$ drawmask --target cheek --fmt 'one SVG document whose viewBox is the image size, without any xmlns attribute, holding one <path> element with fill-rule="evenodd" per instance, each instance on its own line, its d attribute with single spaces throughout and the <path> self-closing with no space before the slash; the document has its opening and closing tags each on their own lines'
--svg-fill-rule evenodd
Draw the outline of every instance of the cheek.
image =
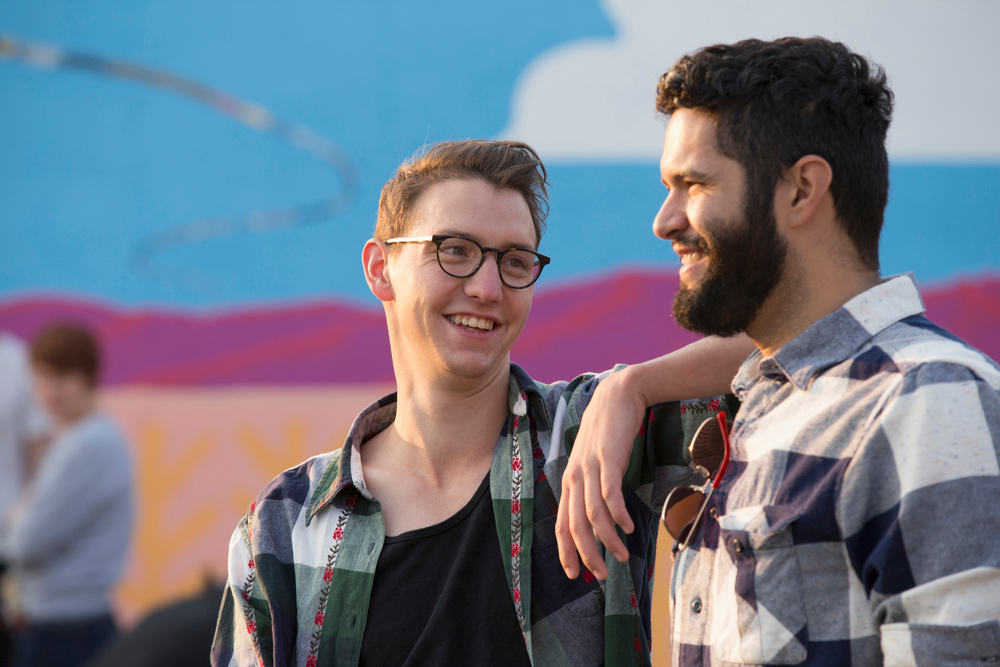
<svg viewBox="0 0 1000 667">
<path fill-rule="evenodd" d="M 51 411 L 58 410 L 65 401 L 63 393 L 54 387 L 47 387 L 38 391 L 39 395 L 39 400 L 43 407 L 47 408 Z"/>
<path fill-rule="evenodd" d="M 89 396 L 89 388 L 84 384 L 74 383 L 67 393 L 67 400 L 71 402 L 75 406 L 85 404 Z"/>
<path fill-rule="evenodd" d="M 524 290 L 528 294 L 517 294 L 515 299 L 511 299 L 513 308 L 512 315 L 512 320 L 517 322 L 522 329 L 530 311 L 534 286 Z"/>
<path fill-rule="evenodd" d="M 692 224 L 700 234 L 710 221 L 720 218 L 721 210 L 717 202 L 705 197 L 692 198 L 688 205 L 688 217 Z"/>
<path fill-rule="evenodd" d="M 39 401 L 44 402 L 48 402 L 54 394 L 55 387 L 51 381 L 38 379 L 36 377 L 35 382 L 35 394 Z"/>
</svg>

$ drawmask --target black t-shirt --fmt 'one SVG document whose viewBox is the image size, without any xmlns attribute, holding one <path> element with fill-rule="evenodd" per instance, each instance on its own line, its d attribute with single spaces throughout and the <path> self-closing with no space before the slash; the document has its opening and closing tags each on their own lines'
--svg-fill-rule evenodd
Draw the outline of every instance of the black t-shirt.
<svg viewBox="0 0 1000 667">
<path fill-rule="evenodd" d="M 376 568 L 359 665 L 371 667 L 463 664 L 504 667 L 530 664 L 501 559 L 487 475 L 469 503 L 453 516 L 439 524 L 386 538 Z"/>
</svg>

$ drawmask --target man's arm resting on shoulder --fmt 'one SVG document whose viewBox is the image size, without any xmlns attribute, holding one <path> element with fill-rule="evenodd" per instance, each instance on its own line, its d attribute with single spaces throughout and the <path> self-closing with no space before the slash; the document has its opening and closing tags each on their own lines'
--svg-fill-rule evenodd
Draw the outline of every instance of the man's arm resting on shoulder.
<svg viewBox="0 0 1000 667">
<path fill-rule="evenodd" d="M 249 514 L 235 531 L 230 542 L 228 562 L 228 579 L 211 651 L 211 663 L 213 667 L 258 667 L 270 665 L 273 657 L 271 649 L 271 628 L 269 603 L 262 591 L 253 554 L 247 543 L 246 527 L 253 516 Z"/>
<path fill-rule="evenodd" d="M 607 577 L 607 568 L 600 554 L 595 536 L 621 563 L 628 559 L 628 551 L 616 532 L 616 523 L 628 534 L 635 528 L 626 509 L 621 487 L 634 442 L 648 407 L 659 403 L 718 395 L 729 392 L 731 383 L 740 366 L 756 348 L 748 337 L 740 335 L 732 338 L 706 338 L 662 357 L 629 367 L 612 374 L 600 383 L 587 407 L 563 476 L 556 531 L 561 562 L 569 578 L 575 578 L 579 573 L 578 551 L 585 565 L 598 579 Z"/>
</svg>

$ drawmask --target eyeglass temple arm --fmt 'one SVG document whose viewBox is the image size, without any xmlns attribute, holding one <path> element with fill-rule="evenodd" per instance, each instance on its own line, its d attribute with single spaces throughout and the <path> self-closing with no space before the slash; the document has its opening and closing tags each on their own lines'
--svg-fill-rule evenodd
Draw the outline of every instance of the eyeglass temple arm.
<svg viewBox="0 0 1000 667">
<path fill-rule="evenodd" d="M 731 450 L 729 436 L 729 430 L 725 411 L 721 411 L 716 415 L 720 426 L 724 447 L 723 459 L 719 467 L 718 472 L 712 483 L 712 488 L 717 489 L 727 469 L 730 459 Z"/>
</svg>

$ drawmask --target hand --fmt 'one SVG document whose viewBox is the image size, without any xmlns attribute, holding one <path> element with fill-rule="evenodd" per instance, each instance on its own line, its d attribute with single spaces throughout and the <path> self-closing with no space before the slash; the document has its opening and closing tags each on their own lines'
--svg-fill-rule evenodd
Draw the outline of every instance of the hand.
<svg viewBox="0 0 1000 667">
<path fill-rule="evenodd" d="M 623 478 L 629 464 L 634 442 L 645 416 L 646 402 L 632 381 L 631 367 L 608 376 L 600 383 L 586 409 L 562 479 L 561 493 L 555 530 L 561 564 L 570 580 L 579 575 L 578 553 L 584 564 L 598 579 L 606 579 L 608 571 L 597 544 L 598 540 L 622 563 L 628 560 L 628 550 L 616 531 L 616 523 L 627 533 L 634 531 L 634 525 L 627 511 L 622 490 Z"/>
</svg>

